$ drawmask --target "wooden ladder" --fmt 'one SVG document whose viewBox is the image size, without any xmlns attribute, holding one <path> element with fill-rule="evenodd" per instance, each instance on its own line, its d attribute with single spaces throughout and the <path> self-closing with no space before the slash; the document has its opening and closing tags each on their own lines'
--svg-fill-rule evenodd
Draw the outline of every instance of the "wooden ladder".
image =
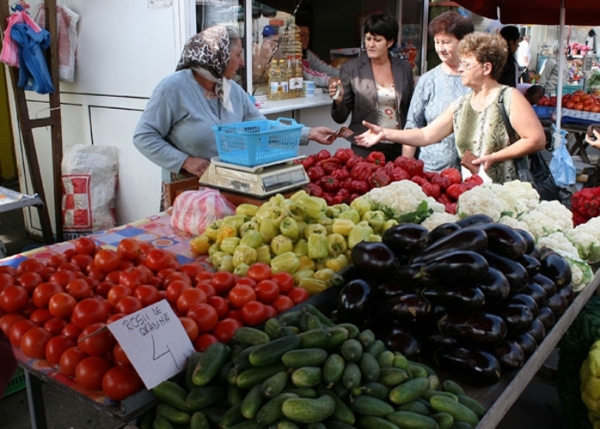
<svg viewBox="0 0 600 429">
<path fill-rule="evenodd" d="M 9 67 L 13 93 L 15 98 L 17 114 L 26 158 L 26 166 L 30 175 L 34 192 L 45 202 L 46 198 L 33 133 L 33 129 L 41 127 L 51 127 L 51 141 L 54 207 L 55 234 L 53 234 L 48 208 L 46 203 L 36 206 L 40 220 L 44 243 L 49 244 L 63 241 L 62 209 L 61 167 L 63 153 L 62 146 L 61 111 L 59 84 L 58 57 L 58 37 L 56 0 L 44 0 L 46 27 L 50 34 L 50 53 L 46 55 L 49 71 L 51 75 L 54 92 L 49 95 L 49 117 L 31 118 L 28 107 L 24 89 L 16 85 L 19 79 L 19 70 L 14 67 Z M 7 26 L 7 19 L 10 15 L 9 1 L 3 2 L 5 7 L 0 7 L 0 29 L 4 32 Z"/>
</svg>

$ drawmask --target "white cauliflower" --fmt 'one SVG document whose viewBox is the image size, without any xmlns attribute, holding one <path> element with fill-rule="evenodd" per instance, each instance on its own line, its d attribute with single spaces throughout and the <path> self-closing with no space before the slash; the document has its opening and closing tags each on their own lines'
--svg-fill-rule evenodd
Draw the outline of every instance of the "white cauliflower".
<svg viewBox="0 0 600 429">
<path fill-rule="evenodd" d="M 561 225 L 554 219 L 548 216 L 544 213 L 538 210 L 534 210 L 523 214 L 517 219 L 527 225 L 526 229 L 536 238 L 544 236 L 550 233 L 562 230 Z"/>
<path fill-rule="evenodd" d="M 505 225 L 509 226 L 514 229 L 522 229 L 528 231 L 528 226 L 526 223 L 507 215 L 505 215 L 500 218 L 499 223 L 505 224 Z"/>
<path fill-rule="evenodd" d="M 377 207 L 388 214 L 388 208 L 392 210 L 394 218 L 400 218 L 404 215 L 410 215 L 414 213 L 419 213 L 421 220 L 433 212 L 445 212 L 444 206 L 425 194 L 419 185 L 409 180 L 393 182 L 386 186 L 370 190 L 366 195 Z M 426 216 L 422 216 L 423 207 L 428 212 Z M 422 205 L 424 201 L 426 208 Z"/>
<path fill-rule="evenodd" d="M 568 255 L 569 257 L 579 259 L 579 253 L 577 249 L 569 239 L 562 231 L 557 231 L 544 236 L 537 237 L 536 244 L 538 248 L 547 247 L 559 252 L 563 255 Z"/>
<path fill-rule="evenodd" d="M 493 184 L 485 184 L 475 187 L 459 195 L 457 213 L 460 218 L 476 214 L 485 214 L 491 217 L 493 221 L 497 222 L 503 214 L 511 211 L 512 209 L 505 199 L 499 197 L 495 190 L 503 185 Z"/>
<path fill-rule="evenodd" d="M 536 210 L 542 213 L 548 217 L 552 219 L 559 225 L 560 229 L 565 232 L 570 231 L 573 227 L 573 216 L 571 210 L 569 209 L 558 201 L 541 201 Z"/>
<path fill-rule="evenodd" d="M 522 182 L 518 180 L 504 183 L 502 187 L 502 195 L 504 198 L 514 210 L 516 215 L 533 210 L 540 204 L 540 197 L 538 193 L 529 182 Z"/>
<path fill-rule="evenodd" d="M 422 222 L 421 225 L 427 229 L 427 230 L 431 231 L 438 226 L 442 224 L 447 223 L 455 222 L 459 219 L 457 216 L 449 213 L 434 212 L 434 213 Z"/>
<path fill-rule="evenodd" d="M 600 217 L 590 219 L 588 222 L 579 225 L 569 232 L 568 235 L 571 240 L 578 249 L 580 257 L 589 263 L 594 264 L 600 262 Z"/>
<path fill-rule="evenodd" d="M 590 283 L 593 277 L 593 272 L 590 266 L 583 260 L 577 257 L 573 257 L 569 254 L 564 253 L 560 250 L 556 252 L 564 257 L 569 264 L 571 271 L 572 276 L 571 285 L 574 291 L 577 292 L 581 291 L 588 283 Z"/>
</svg>

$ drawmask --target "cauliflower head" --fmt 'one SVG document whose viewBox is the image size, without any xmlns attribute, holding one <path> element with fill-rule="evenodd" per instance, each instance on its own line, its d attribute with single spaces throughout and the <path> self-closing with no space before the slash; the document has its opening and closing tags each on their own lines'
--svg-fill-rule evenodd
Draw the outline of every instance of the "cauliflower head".
<svg viewBox="0 0 600 429">
<path fill-rule="evenodd" d="M 497 222 L 505 214 L 511 211 L 511 207 L 504 198 L 498 196 L 498 193 L 494 191 L 503 185 L 496 184 L 482 184 L 484 185 L 474 187 L 460 195 L 458 200 L 457 215 L 461 218 L 476 214 L 485 214 L 491 217 L 493 221 Z"/>
</svg>

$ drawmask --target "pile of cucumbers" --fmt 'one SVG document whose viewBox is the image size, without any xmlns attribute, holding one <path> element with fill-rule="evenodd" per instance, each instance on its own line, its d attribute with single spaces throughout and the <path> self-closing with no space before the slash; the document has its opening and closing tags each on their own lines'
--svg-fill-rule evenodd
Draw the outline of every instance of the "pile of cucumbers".
<svg viewBox="0 0 600 429">
<path fill-rule="evenodd" d="M 189 357 L 184 386 L 172 381 L 165 381 L 152 390 L 160 402 L 154 411 L 143 417 L 141 426 L 154 429 L 183 428 L 259 429 L 263 428 L 286 429 L 304 428 L 313 429 L 342 429 L 353 428 L 376 429 L 443 429 L 475 427 L 486 411 L 482 405 L 465 394 L 462 388 L 451 380 L 441 381 L 431 367 L 409 360 L 400 353 L 389 351 L 370 329 L 361 330 L 352 323 L 336 324 L 311 304 L 266 321 L 263 329 L 244 327 L 238 329 L 233 340 L 229 344 L 214 343 L 203 353 L 197 353 Z"/>
</svg>

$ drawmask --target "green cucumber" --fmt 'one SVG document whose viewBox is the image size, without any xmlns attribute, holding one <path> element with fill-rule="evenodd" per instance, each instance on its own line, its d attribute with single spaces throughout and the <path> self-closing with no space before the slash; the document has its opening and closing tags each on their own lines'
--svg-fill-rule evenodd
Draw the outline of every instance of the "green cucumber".
<svg viewBox="0 0 600 429">
<path fill-rule="evenodd" d="M 429 380 L 426 378 L 415 378 L 404 382 L 394 387 L 389 394 L 389 398 L 392 403 L 401 405 L 415 400 L 424 394 L 429 390 Z"/>
<path fill-rule="evenodd" d="M 329 354 L 325 350 L 317 348 L 308 348 L 306 349 L 300 349 L 288 351 L 281 356 L 281 361 L 287 366 L 291 368 L 299 368 L 303 366 L 317 366 L 322 365 L 326 360 Z"/>
<path fill-rule="evenodd" d="M 360 332 L 359 328 L 355 325 L 351 323 L 339 323 L 341 324 L 337 324 L 337 326 L 346 329 L 348 332 L 349 338 L 354 339 L 358 339 L 359 337 Z"/>
<path fill-rule="evenodd" d="M 374 332 L 370 329 L 366 329 L 366 330 L 361 331 L 358 336 L 358 339 L 365 348 L 369 347 L 372 343 L 376 341 L 376 337 Z"/>
<path fill-rule="evenodd" d="M 189 424 L 191 417 L 189 413 L 180 410 L 168 404 L 164 403 L 159 403 L 156 408 L 156 413 L 157 417 L 161 417 L 167 420 L 172 424 L 181 425 Z"/>
<path fill-rule="evenodd" d="M 368 395 L 359 395 L 354 397 L 351 404 L 352 409 L 358 413 L 364 415 L 383 417 L 387 416 L 389 414 L 394 412 L 393 406 L 387 401 L 382 400 Z"/>
<path fill-rule="evenodd" d="M 272 340 L 267 333 L 262 330 L 251 327 L 243 326 L 238 328 L 237 328 L 234 334 L 234 337 L 241 342 L 250 345 L 256 345 L 265 344 Z"/>
<path fill-rule="evenodd" d="M 333 353 L 328 356 L 323 366 L 323 382 L 328 388 L 332 388 L 337 382 L 341 380 L 346 364 L 344 359 L 340 355 Z"/>
<path fill-rule="evenodd" d="M 367 347 L 366 346 L 366 351 L 372 354 L 373 356 L 378 357 L 380 353 L 384 352 L 386 349 L 385 344 L 380 340 L 375 340 L 374 342 Z"/>
<path fill-rule="evenodd" d="M 226 398 L 226 391 L 222 387 L 211 385 L 195 387 L 188 393 L 186 399 L 186 405 L 190 411 L 198 411 L 208 406 L 210 406 L 219 402 Z"/>
<path fill-rule="evenodd" d="M 291 379 L 292 383 L 295 387 L 314 387 L 320 384 L 323 379 L 322 368 L 315 366 L 304 366 L 293 371 L 291 375 Z"/>
<path fill-rule="evenodd" d="M 229 406 L 240 405 L 245 396 L 247 392 L 239 387 L 235 384 L 229 384 L 227 388 L 226 402 Z"/>
<path fill-rule="evenodd" d="M 386 418 L 390 421 L 398 425 L 403 429 L 438 429 L 438 423 L 433 419 L 427 416 L 420 414 L 408 411 L 397 411 L 389 414 Z"/>
<path fill-rule="evenodd" d="M 242 401 L 240 410 L 243 416 L 248 419 L 254 419 L 258 411 L 264 404 L 266 400 L 261 391 L 262 389 L 261 385 L 258 384 L 251 388 Z"/>
<path fill-rule="evenodd" d="M 280 336 L 281 328 L 283 325 L 278 318 L 273 317 L 267 320 L 264 325 L 263 329 L 268 336 L 272 339 L 278 338 Z M 288 313 L 283 313 L 286 314 Z"/>
<path fill-rule="evenodd" d="M 246 421 L 246 419 L 241 413 L 241 404 L 237 404 L 227 409 L 227 410 L 223 415 L 219 425 L 220 429 L 229 429 L 233 426 L 239 423 Z"/>
<path fill-rule="evenodd" d="M 313 305 L 309 304 L 307 304 L 302 307 L 302 312 L 307 312 L 315 316 L 320 320 L 321 324 L 325 327 L 334 327 L 335 325 L 331 319 L 323 314 L 322 312 Z"/>
<path fill-rule="evenodd" d="M 324 328 L 323 324 L 320 321 L 318 317 L 312 314 L 304 312 L 301 317 L 300 323 L 300 327 L 301 331 L 308 331 L 314 329 L 320 329 Z"/>
<path fill-rule="evenodd" d="M 318 395 L 317 391 L 313 388 L 303 387 L 305 388 L 289 387 L 285 388 L 282 393 L 293 393 L 297 395 L 298 397 L 311 398 L 316 398 Z"/>
<path fill-rule="evenodd" d="M 352 362 L 348 362 L 345 366 L 344 371 L 342 377 L 342 382 L 345 387 L 349 389 L 352 389 L 357 386 L 361 384 L 362 374 L 359 367 L 356 363 Z"/>
<path fill-rule="evenodd" d="M 403 404 L 396 411 L 407 411 L 423 415 L 429 415 L 430 407 L 421 401 L 419 400 L 416 400 Z"/>
<path fill-rule="evenodd" d="M 465 394 L 456 394 L 458 402 L 466 406 L 472 410 L 480 419 L 485 415 L 486 411 L 485 407 L 476 400 L 470 397 Z"/>
<path fill-rule="evenodd" d="M 278 421 L 276 427 L 273 429 L 302 429 L 298 425 L 291 421 L 286 419 L 281 419 L 283 420 Z"/>
<path fill-rule="evenodd" d="M 240 372 L 249 368 L 253 366 L 252 365 L 249 360 L 249 356 L 255 349 L 259 347 L 259 344 L 254 346 L 249 346 L 241 350 L 235 354 L 232 358 L 232 362 L 234 365 Z"/>
<path fill-rule="evenodd" d="M 190 392 L 195 386 L 192 381 L 192 376 L 196 366 L 200 359 L 203 353 L 199 352 L 193 352 L 188 358 L 186 364 L 185 384 L 185 388 Z"/>
<path fill-rule="evenodd" d="M 342 343 L 340 348 L 340 352 L 343 358 L 348 362 L 358 362 L 362 356 L 363 352 L 362 344 L 358 340 L 349 338 Z"/>
<path fill-rule="evenodd" d="M 295 394 L 289 393 L 282 393 L 277 396 L 271 399 L 264 404 L 257 413 L 255 418 L 258 423 L 264 425 L 270 425 L 285 416 L 282 411 L 282 404 L 287 400 L 293 399 L 297 397 Z"/>
<path fill-rule="evenodd" d="M 399 368 L 391 367 L 386 368 L 381 368 L 378 376 L 377 381 L 385 386 L 389 387 L 393 387 L 398 385 L 406 381 L 409 377 L 405 370 Z"/>
<path fill-rule="evenodd" d="M 204 352 L 197 364 L 192 375 L 192 381 L 195 386 L 202 386 L 208 384 L 219 372 L 224 363 L 228 360 L 231 352 L 231 348 L 223 343 L 215 342 L 210 345 Z"/>
<path fill-rule="evenodd" d="M 438 413 L 430 414 L 430 417 L 436 421 L 438 423 L 439 429 L 451 429 L 454 424 L 454 419 L 450 414 L 443 412 L 436 412 Z"/>
<path fill-rule="evenodd" d="M 187 393 L 185 389 L 175 382 L 169 380 L 165 380 L 153 388 L 152 392 L 160 401 L 170 405 L 182 411 L 187 412 L 191 411 L 186 402 Z"/>
<path fill-rule="evenodd" d="M 362 377 L 364 381 L 375 381 L 379 378 L 380 372 L 380 368 L 379 364 L 377 360 L 371 353 L 366 352 L 362 354 L 359 362 L 359 366 L 362 372 L 363 377 Z"/>
<path fill-rule="evenodd" d="M 389 394 L 390 389 L 384 385 L 378 382 L 373 381 L 369 381 L 364 384 L 361 389 L 364 394 L 378 398 L 382 400 L 388 400 Z"/>
<path fill-rule="evenodd" d="M 297 334 L 301 341 L 300 348 L 318 348 L 327 349 L 335 347 L 339 345 L 348 338 L 348 332 L 346 329 L 338 327 L 332 327 L 330 328 L 314 329 Z"/>
<path fill-rule="evenodd" d="M 474 427 L 479 423 L 479 417 L 470 408 L 450 398 L 440 395 L 431 397 L 430 402 L 432 406 L 436 411 L 449 413 L 454 418 L 455 422 L 464 422 L 469 424 Z"/>
<path fill-rule="evenodd" d="M 281 357 L 285 352 L 298 348 L 300 345 L 300 339 L 296 334 L 275 339 L 269 342 L 258 346 L 250 353 L 249 358 L 250 363 L 255 366 L 263 366 L 275 364 L 280 361 Z"/>
<path fill-rule="evenodd" d="M 282 363 L 277 365 L 272 365 L 260 367 L 253 367 L 246 370 L 240 373 L 237 377 L 236 382 L 239 388 L 245 389 L 249 389 L 258 384 L 262 383 L 263 381 L 281 371 L 285 370 L 286 368 Z"/>
<path fill-rule="evenodd" d="M 430 390 L 439 390 L 440 386 L 440 382 L 439 377 L 435 374 L 431 374 L 433 375 L 428 375 L 427 377 L 429 380 L 430 386 Z"/>
<path fill-rule="evenodd" d="M 455 422 L 453 426 L 452 425 L 452 429 L 472 429 L 475 428 L 471 425 L 465 422 Z"/>
<path fill-rule="evenodd" d="M 272 398 L 280 394 L 288 384 L 289 376 L 288 371 L 281 371 L 263 381 L 261 385 L 261 394 L 267 398 Z"/>
<path fill-rule="evenodd" d="M 197 412 L 193 413 L 190 420 L 190 429 L 210 429 L 210 424 L 206 416 L 203 412 Z"/>
<path fill-rule="evenodd" d="M 290 326 L 300 327 L 300 322 L 302 314 L 301 310 L 292 310 L 294 311 L 289 311 L 282 314 L 278 317 L 278 321 L 281 325 Z"/>
<path fill-rule="evenodd" d="M 242 422 L 241 422 L 229 427 L 229 429 L 264 429 L 265 427 L 266 426 L 260 424 L 254 420 L 246 420 Z"/>
<path fill-rule="evenodd" d="M 340 398 L 336 393 L 331 390 L 324 387 L 325 386 L 320 386 L 319 390 L 319 394 L 329 395 L 334 399 L 335 403 L 335 407 L 334 411 L 330 417 L 333 420 L 338 421 L 352 425 L 355 423 L 355 416 L 353 410 L 349 407 L 347 403 Z"/>
<path fill-rule="evenodd" d="M 154 420 L 152 427 L 154 429 L 173 429 L 173 425 L 165 418 L 160 416 L 157 416 Z"/>
<path fill-rule="evenodd" d="M 458 396 L 460 394 L 464 395 L 465 393 L 463 388 L 456 382 L 452 380 L 448 379 L 445 379 L 441 384 L 441 390 L 453 393 Z"/>
<path fill-rule="evenodd" d="M 458 402 L 458 399 L 456 395 L 450 392 L 435 390 L 429 390 L 420 397 L 428 401 L 434 396 L 439 395 L 441 395 L 449 398 L 457 402 Z"/>
<path fill-rule="evenodd" d="M 286 399 L 283 403 L 281 410 L 284 416 L 294 421 L 307 424 L 315 423 L 323 421 L 332 415 L 335 410 L 336 404 L 334 399 L 328 395 L 322 395 L 319 397 L 314 399 L 306 398 L 294 398 Z"/>
<path fill-rule="evenodd" d="M 412 372 L 413 377 L 416 378 L 420 377 L 424 377 L 424 378 L 435 373 L 429 366 L 409 360 L 409 366 Z"/>
<path fill-rule="evenodd" d="M 358 429 L 400 429 L 400 427 L 388 420 L 380 417 L 372 416 L 360 416 L 357 421 L 357 425 Z"/>
<path fill-rule="evenodd" d="M 382 368 L 387 368 L 392 367 L 394 360 L 394 354 L 393 352 L 389 350 L 385 350 L 377 357 L 377 361 L 381 369 Z"/>
</svg>

